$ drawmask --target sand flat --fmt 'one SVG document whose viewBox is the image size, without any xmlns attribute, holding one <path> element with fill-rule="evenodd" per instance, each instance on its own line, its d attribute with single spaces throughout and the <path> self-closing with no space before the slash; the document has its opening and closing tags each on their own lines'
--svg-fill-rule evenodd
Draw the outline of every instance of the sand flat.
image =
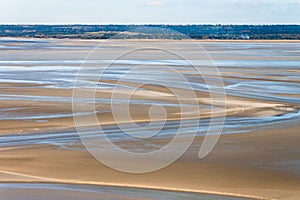
<svg viewBox="0 0 300 200">
<path fill-rule="evenodd" d="M 227 194 L 263 198 L 279 198 L 286 199 L 298 197 L 299 193 L 300 175 L 297 167 L 291 167 L 290 160 L 297 160 L 297 153 L 300 149 L 297 145 L 299 138 L 298 127 L 290 128 L 238 135 L 226 135 L 222 136 L 218 144 L 212 153 L 208 157 L 201 161 L 197 157 L 199 146 L 203 138 L 199 137 L 187 153 L 179 161 L 164 169 L 150 174 L 134 175 L 127 174 L 115 171 L 106 167 L 98 162 L 83 148 L 81 151 L 78 145 L 77 150 L 67 149 L 59 149 L 54 145 L 31 145 L 20 148 L 1 149 L 1 182 L 12 182 L 15 180 L 22 182 L 43 182 L 66 183 L 112 185 L 168 189 L 182 191 L 204 192 L 218 194 Z M 141 145 L 131 141 L 129 148 L 141 147 Z M 151 141 L 157 144 L 161 144 L 163 140 Z M 22 161 L 22 165 L 18 164 Z"/>
<path fill-rule="evenodd" d="M 298 199 L 300 195 L 299 124 L 300 109 L 299 90 L 299 55 L 300 43 L 296 41 L 242 41 L 134 41 L 104 41 L 89 58 L 85 57 L 100 41 L 70 40 L 41 40 L 41 44 L 47 44 L 48 47 L 37 46 L 20 50 L 5 50 L 0 60 L 0 182 L 18 183 L 44 183 L 100 185 L 169 190 L 255 198 L 260 199 Z M 177 161 L 168 167 L 153 173 L 134 175 L 115 171 L 105 166 L 91 156 L 83 146 L 76 132 L 73 115 L 84 118 L 95 114 L 105 134 L 123 149 L 136 152 L 147 152 L 156 150 L 167 144 L 177 131 L 176 127 L 181 120 L 187 121 L 185 130 L 189 131 L 195 124 L 196 120 L 201 119 L 196 139 L 187 152 Z M 155 47 L 175 50 L 188 51 L 199 69 L 206 73 L 208 80 L 217 80 L 217 75 L 210 72 L 212 61 L 208 60 L 207 53 L 195 48 L 195 42 L 199 42 L 210 54 L 223 77 L 226 94 L 226 101 L 219 99 L 212 101 L 211 96 L 205 85 L 205 81 L 192 66 L 179 60 L 170 55 L 164 55 L 159 51 L 146 51 L 139 55 L 131 55 L 111 65 L 104 77 L 98 80 L 94 73 L 100 69 L 105 69 L 114 57 L 133 48 Z M 151 117 L 148 112 L 153 105 L 163 107 L 167 115 L 165 126 L 158 137 L 145 140 L 139 140 L 128 137 L 118 129 L 117 124 L 123 124 L 130 127 L 132 121 L 140 126 L 140 135 L 147 131 L 147 123 L 162 120 L 160 116 Z M 97 85 L 95 96 L 96 113 L 84 109 L 80 112 L 73 113 L 72 107 L 74 80 L 80 68 L 87 73 L 86 79 L 79 84 L 87 94 Z M 223 134 L 212 152 L 203 160 L 198 160 L 198 153 L 208 126 L 209 120 L 212 116 L 216 118 L 226 116 Z M 175 74 L 168 66 L 185 75 L 195 90 L 193 98 L 187 95 L 180 99 L 184 103 L 180 105 L 175 93 L 191 92 L 187 86 L 174 78 Z M 115 121 L 111 107 L 111 102 L 120 112 L 127 104 L 128 97 L 132 120 Z M 77 99 L 84 105 L 93 105 L 93 98 Z M 29 189 L 24 186 L 24 190 L 39 195 L 45 192 Z M 133 74 L 119 81 L 120 77 L 133 69 Z M 20 40 L 14 46 L 28 46 Z M 56 47 L 64 44 L 68 49 L 62 50 Z M 13 198 L 19 198 L 13 192 L 7 192 Z M 168 87 L 159 86 L 164 80 Z M 227 106 L 225 112 L 221 108 L 223 104 Z M 110 149 L 103 145 L 103 151 Z M 6 39 L 1 39 L 4 44 Z"/>
</svg>

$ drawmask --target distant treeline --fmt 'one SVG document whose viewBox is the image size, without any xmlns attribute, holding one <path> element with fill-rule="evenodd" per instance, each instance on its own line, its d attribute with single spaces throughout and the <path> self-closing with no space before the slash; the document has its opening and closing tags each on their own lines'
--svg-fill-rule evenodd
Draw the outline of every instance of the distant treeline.
<svg viewBox="0 0 300 200">
<path fill-rule="evenodd" d="M 17 37 L 40 38 L 67 38 L 90 39 L 107 39 L 111 38 L 116 39 L 189 39 L 187 38 L 196 39 L 260 39 L 279 40 L 283 39 L 296 40 L 300 40 L 300 25 L 142 25 L 65 25 L 0 25 L 0 37 Z"/>
</svg>

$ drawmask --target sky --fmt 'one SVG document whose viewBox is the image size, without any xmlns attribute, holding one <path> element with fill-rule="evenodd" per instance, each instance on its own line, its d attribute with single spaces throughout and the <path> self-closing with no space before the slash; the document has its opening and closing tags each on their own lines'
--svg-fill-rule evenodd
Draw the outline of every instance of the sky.
<svg viewBox="0 0 300 200">
<path fill-rule="evenodd" d="M 300 24 L 300 0 L 204 0 L 108 0 L 0 0 L 0 24 Z"/>
</svg>

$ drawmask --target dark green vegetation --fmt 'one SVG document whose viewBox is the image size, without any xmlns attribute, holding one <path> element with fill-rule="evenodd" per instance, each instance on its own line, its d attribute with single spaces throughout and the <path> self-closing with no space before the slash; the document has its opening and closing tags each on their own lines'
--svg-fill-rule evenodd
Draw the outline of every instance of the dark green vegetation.
<svg viewBox="0 0 300 200">
<path fill-rule="evenodd" d="M 185 39 L 189 38 L 196 39 L 268 39 L 273 40 L 286 39 L 293 40 L 300 39 L 300 25 L 143 25 L 145 26 L 139 25 L 0 25 L 0 37 L 21 37 L 44 38 L 69 38 L 92 39 L 106 39 L 110 38 L 119 39 Z"/>
</svg>

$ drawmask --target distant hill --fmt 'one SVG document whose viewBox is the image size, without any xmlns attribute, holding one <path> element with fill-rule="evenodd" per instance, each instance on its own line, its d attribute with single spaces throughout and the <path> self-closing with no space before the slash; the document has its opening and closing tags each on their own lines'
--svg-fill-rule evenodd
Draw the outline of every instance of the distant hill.
<svg viewBox="0 0 300 200">
<path fill-rule="evenodd" d="M 300 40 L 300 25 L 142 25 L 66 25 L 0 25 L 0 37 L 17 37 L 40 38 L 67 38 L 90 39 L 106 39 L 110 38 L 117 39 L 189 39 L 187 38 L 196 39 L 242 39 L 259 39 L 280 40 L 284 39 L 293 40 Z"/>
</svg>

